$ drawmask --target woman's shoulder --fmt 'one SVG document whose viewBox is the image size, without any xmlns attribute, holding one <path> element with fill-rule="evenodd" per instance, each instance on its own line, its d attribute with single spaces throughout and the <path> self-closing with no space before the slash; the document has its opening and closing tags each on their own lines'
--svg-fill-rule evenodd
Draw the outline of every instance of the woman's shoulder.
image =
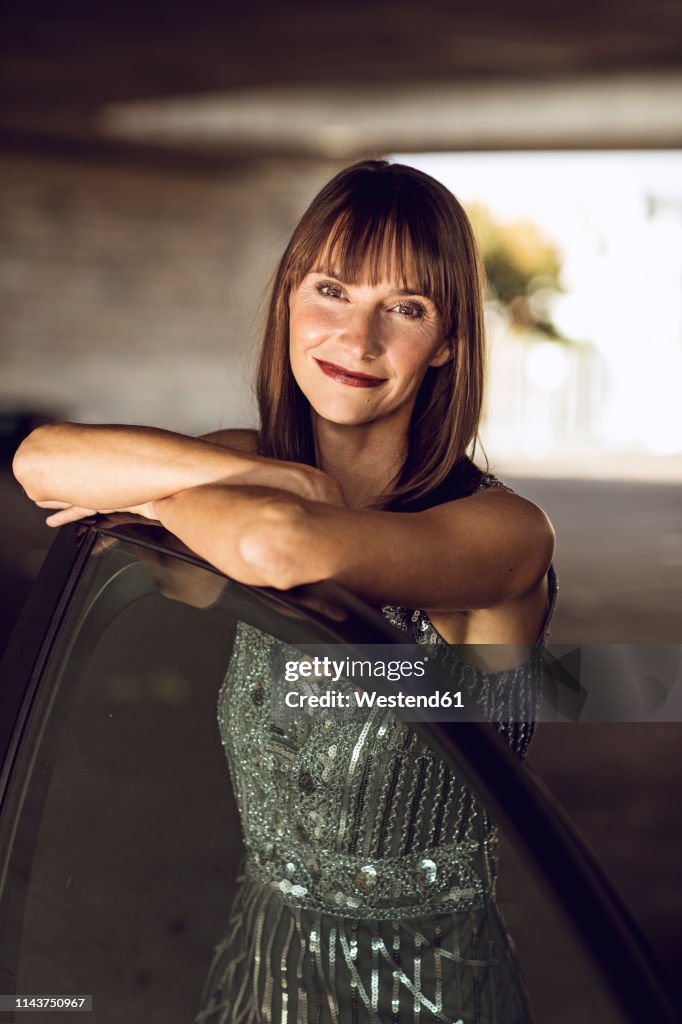
<svg viewBox="0 0 682 1024">
<path fill-rule="evenodd" d="M 549 562 L 546 573 L 547 591 L 545 611 L 536 644 L 543 645 L 547 642 L 550 626 L 556 606 L 559 588 L 558 578 L 553 562 L 555 535 L 554 529 L 545 511 L 529 499 L 522 495 L 514 488 L 490 471 L 481 471 L 481 479 L 472 494 L 487 492 L 504 491 L 514 496 L 513 501 L 523 516 L 530 517 L 536 528 L 538 542 L 545 541 L 549 550 Z"/>
<path fill-rule="evenodd" d="M 257 454 L 258 442 L 258 430 L 249 428 L 227 428 L 201 435 L 201 439 L 247 454 Z"/>
<path fill-rule="evenodd" d="M 475 489 L 471 492 L 471 496 L 486 494 L 507 495 L 503 502 L 505 521 L 508 524 L 514 523 L 536 549 L 540 547 L 547 549 L 550 553 L 550 561 L 554 550 L 555 536 L 553 527 L 545 511 L 533 501 L 519 493 L 516 489 L 489 471 L 481 471 L 481 478 Z M 496 509 L 498 499 L 492 499 L 491 509 Z"/>
</svg>

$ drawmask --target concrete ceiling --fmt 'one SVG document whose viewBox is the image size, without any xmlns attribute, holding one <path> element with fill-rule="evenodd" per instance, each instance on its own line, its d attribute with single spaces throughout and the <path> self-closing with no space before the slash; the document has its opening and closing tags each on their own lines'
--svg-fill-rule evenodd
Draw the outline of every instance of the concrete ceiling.
<svg viewBox="0 0 682 1024">
<path fill-rule="evenodd" d="M 376 142 L 382 148 L 409 148 L 409 133 L 449 90 L 463 117 L 471 96 L 509 102 L 509 89 L 516 89 L 518 110 L 531 98 L 556 93 L 557 104 L 538 116 L 521 117 L 511 143 L 501 135 L 501 146 L 554 145 L 580 145 L 581 119 L 566 133 L 543 134 L 543 117 L 551 128 L 553 109 L 581 106 L 587 119 L 592 97 L 601 97 L 604 124 L 612 123 L 608 113 L 612 90 L 641 88 L 636 123 L 627 121 L 631 100 L 621 105 L 622 126 L 604 145 L 651 145 L 638 133 L 649 109 L 666 107 L 656 145 L 679 145 L 681 133 L 673 96 L 682 82 L 682 5 L 676 0 L 596 0 L 559 3 L 554 0 L 527 0 L 511 5 L 503 0 L 484 0 L 476 5 L 420 0 L 281 3 L 276 0 L 213 4 L 116 3 L 108 6 L 86 3 L 14 2 L 6 8 L 0 35 L 0 60 L 5 98 L 0 116 L 0 130 L 6 145 L 17 147 L 71 146 L 226 153 L 263 151 L 263 139 L 234 132 L 234 117 L 248 117 L 249 104 L 269 104 L 277 96 L 277 117 L 285 120 L 304 96 L 317 102 L 313 116 L 324 120 L 327 105 L 336 124 L 345 102 L 348 108 L 344 124 L 356 122 L 368 96 L 377 108 L 379 121 L 383 102 L 398 127 Z M 177 98 L 194 99 L 185 128 L 163 138 L 153 131 L 121 131 L 121 116 L 140 110 L 163 118 Z M 423 132 L 421 142 L 452 148 L 494 146 L 495 128 L 481 142 L 474 131 L 450 134 L 446 125 Z M 210 104 L 225 103 L 224 130 L 199 144 L 188 137 L 187 126 L 204 118 Z M 307 151 L 294 132 L 289 140 L 271 140 L 270 151 Z M 370 122 L 348 147 L 348 152 L 365 149 L 373 130 Z M 479 107 L 479 117 L 486 121 L 492 109 Z M 592 135 L 599 140 L 601 128 L 592 120 Z M 593 145 L 586 119 L 585 145 Z M 419 99 L 407 109 L 411 92 Z M 399 127 L 400 99 L 405 116 Z"/>
</svg>

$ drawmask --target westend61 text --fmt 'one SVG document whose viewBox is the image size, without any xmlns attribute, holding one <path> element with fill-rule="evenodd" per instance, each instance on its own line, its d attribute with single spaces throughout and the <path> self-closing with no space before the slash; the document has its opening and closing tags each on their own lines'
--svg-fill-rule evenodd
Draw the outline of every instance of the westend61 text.
<svg viewBox="0 0 682 1024">
<path fill-rule="evenodd" d="M 328 690 L 318 694 L 302 694 L 297 691 L 288 691 L 285 696 L 285 702 L 288 708 L 299 708 L 307 706 L 313 708 L 350 708 L 353 701 L 358 708 L 371 708 L 375 707 L 388 708 L 463 708 L 461 691 L 437 691 L 428 695 L 420 695 L 399 693 L 388 695 L 356 690 L 353 694 L 332 690 Z"/>
</svg>

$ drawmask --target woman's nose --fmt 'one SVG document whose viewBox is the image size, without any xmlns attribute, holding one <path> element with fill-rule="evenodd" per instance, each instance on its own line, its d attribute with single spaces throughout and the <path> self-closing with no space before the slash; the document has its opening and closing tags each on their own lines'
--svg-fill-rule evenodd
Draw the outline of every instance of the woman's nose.
<svg viewBox="0 0 682 1024">
<path fill-rule="evenodd" d="M 350 313 L 345 325 L 343 333 L 343 340 L 345 345 L 357 358 L 378 355 L 382 350 L 380 320 L 373 311 L 355 309 Z"/>
</svg>

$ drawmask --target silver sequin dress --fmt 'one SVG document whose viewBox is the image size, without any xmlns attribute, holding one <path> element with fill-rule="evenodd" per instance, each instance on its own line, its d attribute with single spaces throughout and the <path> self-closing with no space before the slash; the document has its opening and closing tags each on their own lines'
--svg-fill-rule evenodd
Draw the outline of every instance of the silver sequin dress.
<svg viewBox="0 0 682 1024">
<path fill-rule="evenodd" d="M 267 681 L 273 640 L 250 625 L 239 624 L 230 665 L 218 698 L 218 720 L 242 823 L 246 852 L 225 937 L 216 947 L 194 1024 L 433 1024 L 531 1024 L 533 1019 L 514 949 L 495 902 L 497 828 L 479 801 L 415 731 L 386 709 L 374 709 L 361 720 L 345 721 L 331 710 L 326 717 L 303 716 L 284 729 L 272 719 Z M 539 688 L 525 666 L 488 676 L 462 661 L 457 682 L 483 709 L 520 757 L 525 755 L 532 733 Z M 384 616 L 406 633 L 406 643 L 445 644 L 422 610 L 384 607 Z M 527 709 L 515 724 L 494 723 L 511 692 Z M 557 581 L 551 568 L 548 610 L 538 643 L 545 643 L 556 599 Z M 485 474 L 478 489 L 504 484 Z"/>
</svg>

